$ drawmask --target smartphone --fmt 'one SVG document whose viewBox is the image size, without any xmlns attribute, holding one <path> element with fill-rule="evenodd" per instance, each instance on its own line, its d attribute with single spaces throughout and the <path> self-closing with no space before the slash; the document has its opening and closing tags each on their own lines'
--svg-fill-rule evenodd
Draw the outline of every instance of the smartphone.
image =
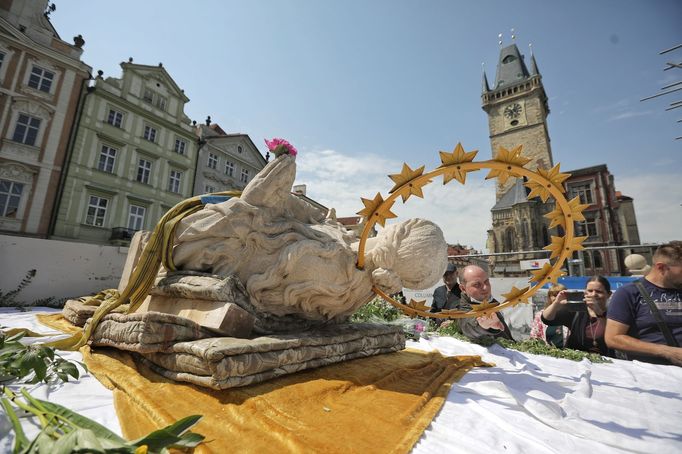
<svg viewBox="0 0 682 454">
<path fill-rule="evenodd" d="M 582 291 L 571 291 L 567 292 L 567 301 L 572 302 L 583 302 L 584 300 L 584 292 Z"/>
<path fill-rule="evenodd" d="M 568 312 L 587 312 L 587 306 L 585 302 L 570 302 L 564 306 Z"/>
</svg>

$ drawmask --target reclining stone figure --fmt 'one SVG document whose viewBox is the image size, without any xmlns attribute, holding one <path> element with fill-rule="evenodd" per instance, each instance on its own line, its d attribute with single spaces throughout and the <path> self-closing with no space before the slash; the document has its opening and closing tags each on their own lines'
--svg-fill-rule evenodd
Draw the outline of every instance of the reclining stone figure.
<svg viewBox="0 0 682 454">
<path fill-rule="evenodd" d="M 372 285 L 389 294 L 397 293 L 401 288 L 426 289 L 437 282 L 447 262 L 447 246 L 439 227 L 427 220 L 413 219 L 387 226 L 378 236 L 367 241 L 364 270 L 356 267 L 358 238 L 330 215 L 326 217 L 318 209 L 291 193 L 296 173 L 295 156 L 283 154 L 271 161 L 246 187 L 240 197 L 215 204 L 209 204 L 199 211 L 188 216 L 178 224 L 175 234 L 173 261 L 178 270 L 202 272 L 225 277 L 234 275 L 243 283 L 250 302 L 260 316 L 267 318 L 297 319 L 315 324 L 344 321 L 355 311 L 373 298 Z"/>
</svg>

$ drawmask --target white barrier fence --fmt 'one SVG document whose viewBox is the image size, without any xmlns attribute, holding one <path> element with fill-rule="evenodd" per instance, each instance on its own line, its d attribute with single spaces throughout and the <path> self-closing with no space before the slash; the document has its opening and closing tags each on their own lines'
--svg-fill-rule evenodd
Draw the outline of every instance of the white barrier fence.
<svg viewBox="0 0 682 454">
<path fill-rule="evenodd" d="M 0 235 L 0 291 L 6 293 L 15 289 L 29 270 L 35 269 L 36 273 L 30 284 L 17 295 L 16 301 L 30 303 L 40 299 L 52 297 L 56 299 L 88 295 L 104 289 L 117 288 L 128 251 L 128 247 L 109 246 L 16 236 Z"/>
</svg>

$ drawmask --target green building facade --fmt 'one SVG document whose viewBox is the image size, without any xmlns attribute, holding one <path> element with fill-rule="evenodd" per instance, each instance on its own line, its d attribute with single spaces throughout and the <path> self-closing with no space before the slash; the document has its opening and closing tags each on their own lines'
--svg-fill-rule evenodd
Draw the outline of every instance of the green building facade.
<svg viewBox="0 0 682 454">
<path fill-rule="evenodd" d="M 165 212 L 179 202 L 192 195 L 197 155 L 197 145 L 194 130 L 184 112 L 184 106 L 189 100 L 161 65 L 151 66 L 129 63 L 120 63 L 123 71 L 120 79 L 109 77 L 105 79 L 99 74 L 83 99 L 70 154 L 60 190 L 56 220 L 52 232 L 52 238 L 106 244 L 125 244 L 136 230 L 151 230 Z"/>
</svg>

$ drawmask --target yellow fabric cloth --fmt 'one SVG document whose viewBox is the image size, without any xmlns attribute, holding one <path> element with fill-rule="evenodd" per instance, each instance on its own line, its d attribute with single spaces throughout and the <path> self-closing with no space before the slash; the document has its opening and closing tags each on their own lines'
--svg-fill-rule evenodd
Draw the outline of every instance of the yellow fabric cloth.
<svg viewBox="0 0 682 454">
<path fill-rule="evenodd" d="M 37 313 L 36 316 L 37 320 L 42 324 L 49 327 L 63 332 L 67 334 L 73 334 L 82 331 L 82 327 L 75 326 L 65 319 L 62 313 Z"/>
<path fill-rule="evenodd" d="M 451 385 L 473 367 L 487 365 L 477 356 L 444 357 L 437 353 L 406 351 L 360 359 L 297 373 L 256 385 L 219 391 L 171 381 L 160 376 L 145 366 L 135 362 L 130 354 L 112 349 L 97 349 L 93 351 L 86 347 L 81 350 L 89 370 L 107 387 L 113 390 L 115 405 L 124 436 L 129 439 L 137 438 L 188 415 L 203 414 L 203 418 L 193 430 L 206 436 L 206 442 L 196 450 L 200 453 L 274 452 L 373 453 L 401 453 L 409 451 L 441 407 Z"/>
<path fill-rule="evenodd" d="M 444 357 L 440 354 L 409 350 L 354 360 L 288 375 L 261 384 L 219 391 L 169 380 L 136 362 L 131 354 L 120 350 L 85 346 L 80 348 L 89 371 L 113 393 L 115 406 L 124 437 L 133 440 L 192 414 L 200 414 L 204 417 L 192 430 L 206 436 L 206 442 L 196 449 L 196 453 L 312 453 L 404 453 L 409 451 L 442 406 L 451 386 L 474 366 L 489 366 L 477 356 Z M 38 316 L 41 322 L 56 329 L 69 330 L 75 328 L 57 314 Z"/>
</svg>

